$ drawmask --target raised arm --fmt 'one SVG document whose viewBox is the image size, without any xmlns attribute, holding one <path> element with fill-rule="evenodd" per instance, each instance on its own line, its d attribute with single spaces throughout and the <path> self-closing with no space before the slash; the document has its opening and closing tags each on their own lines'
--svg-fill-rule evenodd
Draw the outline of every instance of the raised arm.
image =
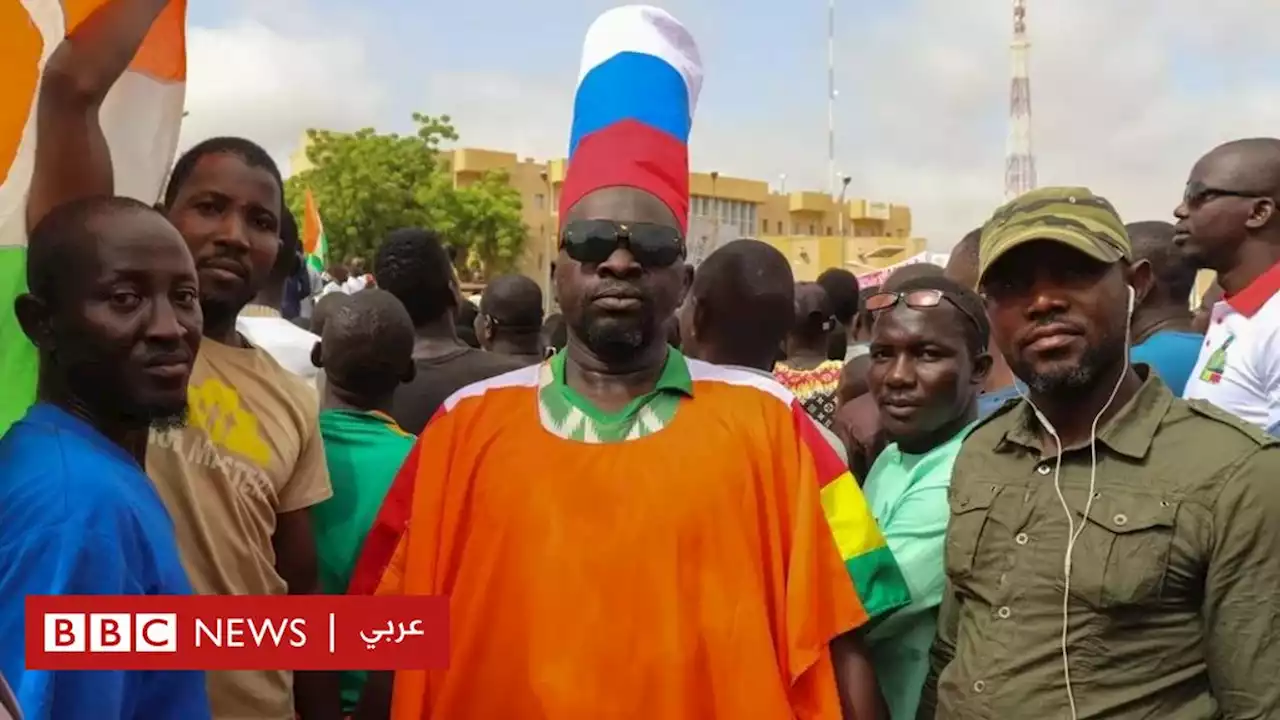
<svg viewBox="0 0 1280 720">
<path fill-rule="evenodd" d="M 33 227 L 55 206 L 78 198 L 114 194 L 114 179 L 110 151 L 99 121 L 101 106 L 111 88 L 128 67 L 154 22 L 169 0 L 109 0 L 74 29 L 57 47 L 44 68 L 37 106 L 37 138 L 34 170 L 27 205 L 27 228 Z"/>
</svg>

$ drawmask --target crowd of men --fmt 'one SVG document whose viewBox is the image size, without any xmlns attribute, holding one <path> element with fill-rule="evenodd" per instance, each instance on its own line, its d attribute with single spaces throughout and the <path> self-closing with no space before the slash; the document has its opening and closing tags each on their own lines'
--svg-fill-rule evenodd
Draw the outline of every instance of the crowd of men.
<svg viewBox="0 0 1280 720">
<path fill-rule="evenodd" d="M 694 269 L 685 263 L 687 155 L 649 125 L 623 113 L 600 122 L 593 77 L 627 78 L 643 109 L 670 101 L 670 83 L 647 83 L 656 58 L 677 74 L 680 107 L 691 119 L 702 72 L 695 42 L 670 14 L 639 6 L 606 12 L 589 33 L 552 283 L 560 314 L 545 319 L 539 285 L 519 275 L 492 279 L 476 307 L 462 298 L 445 238 L 427 228 L 399 229 L 380 241 L 367 285 L 322 293 L 302 325 L 283 319 L 299 248 L 276 163 L 252 140 L 215 137 L 178 158 L 159 206 L 113 196 L 111 154 L 102 151 L 96 111 L 164 3 L 139 2 L 100 21 L 76 51 L 53 55 L 40 92 L 38 158 L 29 206 L 28 287 L 15 310 L 41 361 L 38 402 L 0 441 L 0 672 L 0 714 L 56 720 L 321 720 L 341 718 L 807 718 L 967 720 L 1034 717 L 1196 720 L 1280 718 L 1280 444 L 1271 437 L 1280 411 L 1280 139 L 1249 139 L 1218 146 L 1191 168 L 1174 222 L 1124 223 L 1113 204 L 1082 187 L 1040 188 L 1010 202 L 958 242 L 947 266 L 911 265 L 872 289 L 841 269 L 798 284 L 783 254 L 750 238 L 727 243 Z M 24 668 L 22 598 L 32 594 L 436 594 L 450 597 L 449 667 L 405 672 L 47 672 Z M 1217 285 L 1193 314 L 1191 299 L 1197 269 L 1214 270 Z M 631 52 L 591 55 L 610 42 Z"/>
</svg>

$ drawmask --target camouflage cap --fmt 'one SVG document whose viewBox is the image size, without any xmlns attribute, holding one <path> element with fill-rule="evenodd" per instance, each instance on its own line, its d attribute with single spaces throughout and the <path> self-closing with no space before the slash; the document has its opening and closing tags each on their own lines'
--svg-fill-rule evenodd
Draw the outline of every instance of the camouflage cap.
<svg viewBox="0 0 1280 720">
<path fill-rule="evenodd" d="M 1004 254 L 1025 243 L 1038 240 L 1057 241 L 1104 263 L 1114 263 L 1132 256 L 1131 243 L 1122 220 L 1110 202 L 1082 187 L 1050 187 L 1030 191 L 1001 207 L 984 226 L 979 246 L 979 282 L 990 268 Z"/>
</svg>

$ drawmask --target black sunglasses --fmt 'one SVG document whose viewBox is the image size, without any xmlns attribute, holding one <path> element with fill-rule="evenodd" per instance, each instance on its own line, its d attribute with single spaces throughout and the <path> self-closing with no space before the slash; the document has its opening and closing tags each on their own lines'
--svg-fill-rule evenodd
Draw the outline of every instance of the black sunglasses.
<svg viewBox="0 0 1280 720">
<path fill-rule="evenodd" d="M 684 258 L 686 250 L 683 236 L 679 230 L 669 226 L 646 222 L 622 223 L 600 219 L 575 221 L 566 224 L 561 233 L 560 246 L 572 259 L 581 263 L 596 264 L 604 262 L 620 247 L 626 247 L 641 266 L 653 268 L 669 267 Z"/>
<path fill-rule="evenodd" d="M 891 309 L 901 303 L 912 309 L 926 309 L 938 307 L 944 299 L 968 318 L 981 333 L 983 325 L 974 315 L 941 290 L 931 289 L 923 289 L 905 292 L 882 292 L 869 296 L 865 302 L 866 311 L 875 314 Z"/>
<path fill-rule="evenodd" d="M 1232 197 L 1252 199 L 1258 199 L 1270 197 L 1270 192 L 1239 191 L 1210 187 L 1198 182 L 1188 184 L 1184 192 L 1183 201 L 1188 208 L 1197 208 L 1214 199 L 1221 197 Z"/>
</svg>

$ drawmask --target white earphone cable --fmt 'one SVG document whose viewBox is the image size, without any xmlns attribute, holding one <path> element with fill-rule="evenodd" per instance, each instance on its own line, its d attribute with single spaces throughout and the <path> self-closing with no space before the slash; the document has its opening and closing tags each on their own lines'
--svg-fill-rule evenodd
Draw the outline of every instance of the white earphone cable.
<svg viewBox="0 0 1280 720">
<path fill-rule="evenodd" d="M 1062 602 L 1062 621 L 1061 644 L 1064 677 L 1069 704 L 1070 720 L 1078 720 L 1077 708 L 1071 681 L 1069 654 L 1070 589 L 1073 554 L 1076 542 L 1087 525 L 1095 495 L 1097 460 L 1096 444 L 1098 424 L 1115 399 L 1129 368 L 1129 336 L 1131 331 L 1132 317 L 1136 303 L 1136 290 L 1128 285 L 1128 311 L 1126 316 L 1124 361 L 1121 372 L 1107 401 L 1095 417 L 1091 425 L 1090 436 L 1090 449 L 1091 459 L 1089 488 L 1082 519 L 1078 528 L 1060 484 L 1060 474 L 1063 450 L 1061 439 L 1050 422 L 1019 387 L 1018 392 L 1031 408 L 1047 432 L 1054 438 L 1057 450 L 1054 473 L 1054 488 L 1068 520 L 1068 540 L 1064 558 L 1064 586 Z"/>
</svg>

